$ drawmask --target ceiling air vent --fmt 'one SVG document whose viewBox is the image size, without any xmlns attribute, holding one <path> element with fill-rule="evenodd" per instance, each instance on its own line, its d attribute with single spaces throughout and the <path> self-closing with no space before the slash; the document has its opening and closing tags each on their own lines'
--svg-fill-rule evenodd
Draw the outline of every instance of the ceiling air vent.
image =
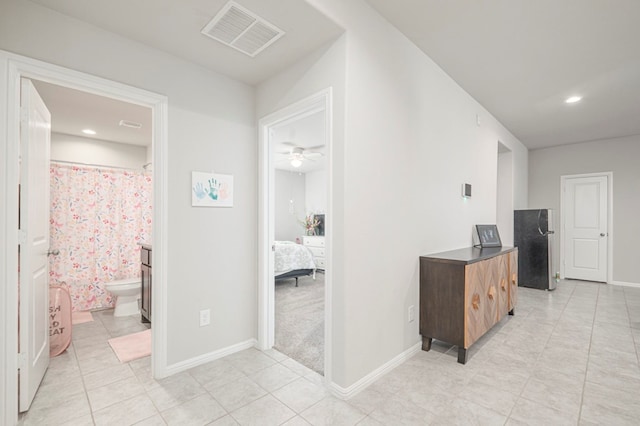
<svg viewBox="0 0 640 426">
<path fill-rule="evenodd" d="M 254 57 L 285 34 L 283 31 L 252 12 L 230 0 L 223 8 L 200 32 L 205 35 L 242 52 L 252 57 Z"/>
</svg>

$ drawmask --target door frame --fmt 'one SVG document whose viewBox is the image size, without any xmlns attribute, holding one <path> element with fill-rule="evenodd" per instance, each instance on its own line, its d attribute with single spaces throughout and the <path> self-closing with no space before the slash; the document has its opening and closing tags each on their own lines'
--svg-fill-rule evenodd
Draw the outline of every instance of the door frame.
<svg viewBox="0 0 640 426">
<path fill-rule="evenodd" d="M 514 178 L 513 174 L 514 168 L 514 155 L 513 150 L 498 139 L 497 168 L 496 213 L 496 222 L 501 235 L 503 244 L 512 246 L 514 238 L 514 195 L 513 191 L 514 183 Z M 501 229 L 500 225 L 503 225 Z"/>
<path fill-rule="evenodd" d="M 332 239 L 333 219 L 331 214 L 333 205 L 332 180 L 332 143 L 333 139 L 332 124 L 332 88 L 329 87 L 264 117 L 259 120 L 259 217 L 258 260 L 258 347 L 262 350 L 272 349 L 275 338 L 275 290 L 273 285 L 274 279 L 272 242 L 274 238 L 274 208 L 273 204 L 274 184 L 274 163 L 271 135 L 271 128 L 301 118 L 322 106 L 325 111 L 325 121 L 327 164 L 327 220 L 325 224 L 326 233 L 325 240 L 326 266 L 325 275 L 324 344 L 324 371 L 325 383 L 331 383 L 332 364 L 331 360 L 332 348 L 332 303 Z"/>
<path fill-rule="evenodd" d="M 560 208 L 560 220 L 561 238 L 559 238 L 560 250 L 560 274 L 562 279 L 565 279 L 565 224 L 566 202 L 565 187 L 568 180 L 578 178 L 607 177 L 607 227 L 608 231 L 607 252 L 607 284 L 613 284 L 613 243 L 614 239 L 613 218 L 613 172 L 601 172 L 599 173 L 594 173 L 567 175 L 561 175 L 560 190 L 561 203 Z"/>
<path fill-rule="evenodd" d="M 0 187 L 0 198 L 6 207 L 0 209 L 0 242 L 0 281 L 7 284 L 0 286 L 0 311 L 1 331 L 5 337 L 0 340 L 0 368 L 3 378 L 0 382 L 0 412 L 5 414 L 0 418 L 0 423 L 16 424 L 18 416 L 18 381 L 17 377 L 18 359 L 18 260 L 17 256 L 18 238 L 18 199 L 17 194 L 20 166 L 20 81 L 22 77 L 38 80 L 132 103 L 151 108 L 153 124 L 152 148 L 153 152 L 153 178 L 154 192 L 153 228 L 154 244 L 153 256 L 154 272 L 154 294 L 152 305 L 155 317 L 152 332 L 152 375 L 158 378 L 167 376 L 167 313 L 166 288 L 168 197 L 167 161 L 168 141 L 168 100 L 166 96 L 23 56 L 0 50 L 0 98 L 7 101 L 0 103 L 0 129 L 6 129 L 0 136 L 0 163 L 4 169 L 3 183 Z"/>
</svg>

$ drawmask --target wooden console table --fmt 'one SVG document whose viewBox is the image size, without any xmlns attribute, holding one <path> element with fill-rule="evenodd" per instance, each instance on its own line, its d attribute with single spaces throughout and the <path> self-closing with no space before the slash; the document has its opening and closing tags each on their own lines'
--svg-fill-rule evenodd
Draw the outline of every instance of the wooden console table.
<svg viewBox="0 0 640 426">
<path fill-rule="evenodd" d="M 430 351 L 432 339 L 440 340 L 458 346 L 458 362 L 465 365 L 467 358 L 467 349 L 507 314 L 513 315 L 517 300 L 518 282 L 517 263 L 518 250 L 512 247 L 484 248 L 469 247 L 420 257 L 420 332 L 422 336 L 422 350 Z"/>
</svg>

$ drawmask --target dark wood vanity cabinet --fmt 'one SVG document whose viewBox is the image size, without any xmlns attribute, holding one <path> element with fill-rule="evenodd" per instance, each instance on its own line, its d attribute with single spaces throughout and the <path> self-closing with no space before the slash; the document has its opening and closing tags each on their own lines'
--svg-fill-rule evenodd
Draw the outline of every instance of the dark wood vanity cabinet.
<svg viewBox="0 0 640 426">
<path fill-rule="evenodd" d="M 140 303 L 141 318 L 142 322 L 149 323 L 151 322 L 152 313 L 151 309 L 152 293 L 152 250 L 150 245 L 143 244 L 141 247 L 141 305 Z"/>
<path fill-rule="evenodd" d="M 420 257 L 420 332 L 423 341 L 422 350 L 429 351 L 433 338 L 458 346 L 458 362 L 464 364 L 467 358 L 467 349 L 507 314 L 513 315 L 517 297 L 517 248 L 509 247 L 498 248 L 468 248 Z"/>
</svg>

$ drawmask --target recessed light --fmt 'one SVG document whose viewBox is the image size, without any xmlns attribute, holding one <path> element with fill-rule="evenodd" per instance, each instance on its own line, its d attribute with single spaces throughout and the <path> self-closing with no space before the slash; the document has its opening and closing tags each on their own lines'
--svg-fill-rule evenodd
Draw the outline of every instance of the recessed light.
<svg viewBox="0 0 640 426">
<path fill-rule="evenodd" d="M 85 134 L 90 135 L 96 135 L 96 131 L 95 131 L 91 129 L 84 129 L 81 131 Z"/>
<path fill-rule="evenodd" d="M 575 103 L 581 100 L 583 98 L 580 96 L 571 96 L 564 101 L 567 103 Z"/>
</svg>

